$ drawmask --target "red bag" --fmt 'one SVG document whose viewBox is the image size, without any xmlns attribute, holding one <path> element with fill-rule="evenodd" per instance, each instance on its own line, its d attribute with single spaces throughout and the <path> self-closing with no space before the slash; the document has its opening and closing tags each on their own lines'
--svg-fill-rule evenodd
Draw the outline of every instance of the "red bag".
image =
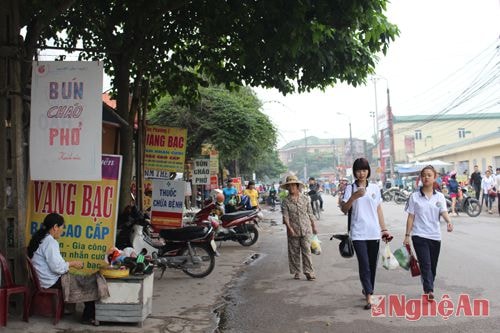
<svg viewBox="0 0 500 333">
<path fill-rule="evenodd" d="M 406 244 L 406 247 L 410 256 L 409 265 L 410 263 L 410 270 L 412 277 L 415 277 L 420 275 L 421 274 L 419 264 L 416 258 L 413 254 L 411 250 L 411 248 L 409 244 Z"/>
</svg>

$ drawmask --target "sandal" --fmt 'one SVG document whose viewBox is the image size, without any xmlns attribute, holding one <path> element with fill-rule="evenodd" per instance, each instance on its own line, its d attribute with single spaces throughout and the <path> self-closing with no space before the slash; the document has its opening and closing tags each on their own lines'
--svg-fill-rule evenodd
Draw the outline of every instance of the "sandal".
<svg viewBox="0 0 500 333">
<path fill-rule="evenodd" d="M 370 310 L 372 306 L 372 304 L 371 303 L 367 303 L 364 307 L 365 310 Z"/>
<path fill-rule="evenodd" d="M 307 273 L 305 273 L 305 275 L 308 281 L 312 281 L 316 280 L 316 278 L 313 274 Z"/>
<path fill-rule="evenodd" d="M 292 277 L 296 280 L 300 280 L 300 274 L 299 273 L 295 273 L 294 277 Z"/>
</svg>

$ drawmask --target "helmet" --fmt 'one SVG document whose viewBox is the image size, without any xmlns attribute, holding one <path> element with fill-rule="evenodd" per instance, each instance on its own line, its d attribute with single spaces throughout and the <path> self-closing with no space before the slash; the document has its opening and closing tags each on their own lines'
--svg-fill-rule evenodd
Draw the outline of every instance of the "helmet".
<svg viewBox="0 0 500 333">
<path fill-rule="evenodd" d="M 217 203 L 218 202 L 223 202 L 224 200 L 224 194 L 219 192 L 218 192 L 215 197 Z"/>
<path fill-rule="evenodd" d="M 454 170 L 450 172 L 450 177 L 455 176 L 457 174 L 456 170 Z"/>
</svg>

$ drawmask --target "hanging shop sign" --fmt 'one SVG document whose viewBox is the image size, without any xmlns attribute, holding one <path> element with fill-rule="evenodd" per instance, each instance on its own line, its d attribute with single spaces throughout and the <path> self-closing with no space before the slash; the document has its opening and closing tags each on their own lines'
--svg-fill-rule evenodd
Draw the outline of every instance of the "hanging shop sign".
<svg viewBox="0 0 500 333">
<path fill-rule="evenodd" d="M 158 178 L 169 179 L 169 172 L 177 172 L 182 173 L 184 169 L 187 139 L 187 129 L 156 126 L 146 126 L 146 133 L 144 167 L 144 174 L 145 178 Z"/>
<path fill-rule="evenodd" d="M 68 62 L 58 61 L 34 61 L 33 65 L 31 93 L 30 147 L 30 175 L 32 180 L 101 180 L 102 116 L 102 102 L 101 98 L 103 75 L 103 62 L 79 61 Z"/>
<path fill-rule="evenodd" d="M 206 158 L 202 158 L 204 159 L 196 159 L 194 160 L 194 164 L 192 180 L 194 185 L 209 185 L 210 183 L 210 159 Z"/>
<path fill-rule="evenodd" d="M 98 181 L 57 181 L 33 180 L 29 182 L 28 197 L 28 217 L 26 231 L 26 244 L 28 244 L 32 236 L 40 227 L 46 215 L 50 213 L 57 213 L 63 216 L 65 221 L 65 227 L 64 232 L 59 240 L 61 254 L 66 261 L 81 260 L 85 263 L 83 270 L 74 270 L 74 274 L 90 274 L 99 270 L 100 266 L 103 262 L 107 250 L 114 246 L 116 225 L 118 214 L 118 204 L 122 157 L 117 155 L 102 155 L 101 161 L 102 169 L 102 179 Z"/>
<path fill-rule="evenodd" d="M 184 181 L 175 180 L 152 179 L 152 201 L 151 212 L 152 224 L 155 229 L 172 228 L 178 228 L 182 226 L 182 219 L 186 185 Z"/>
</svg>

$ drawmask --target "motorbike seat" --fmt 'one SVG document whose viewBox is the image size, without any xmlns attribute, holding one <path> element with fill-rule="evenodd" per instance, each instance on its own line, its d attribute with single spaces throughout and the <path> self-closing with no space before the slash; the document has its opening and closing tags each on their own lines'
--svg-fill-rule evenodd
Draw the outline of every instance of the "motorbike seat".
<svg viewBox="0 0 500 333">
<path fill-rule="evenodd" d="M 221 218 L 222 222 L 228 222 L 233 221 L 240 218 L 254 214 L 257 211 L 255 210 L 246 210 L 244 211 L 240 211 L 224 214 Z"/>
<path fill-rule="evenodd" d="M 176 229 L 164 229 L 160 230 L 160 236 L 166 240 L 173 241 L 187 241 L 201 238 L 205 237 L 208 231 L 208 227 L 198 226 L 189 226 L 185 227 Z"/>
</svg>

